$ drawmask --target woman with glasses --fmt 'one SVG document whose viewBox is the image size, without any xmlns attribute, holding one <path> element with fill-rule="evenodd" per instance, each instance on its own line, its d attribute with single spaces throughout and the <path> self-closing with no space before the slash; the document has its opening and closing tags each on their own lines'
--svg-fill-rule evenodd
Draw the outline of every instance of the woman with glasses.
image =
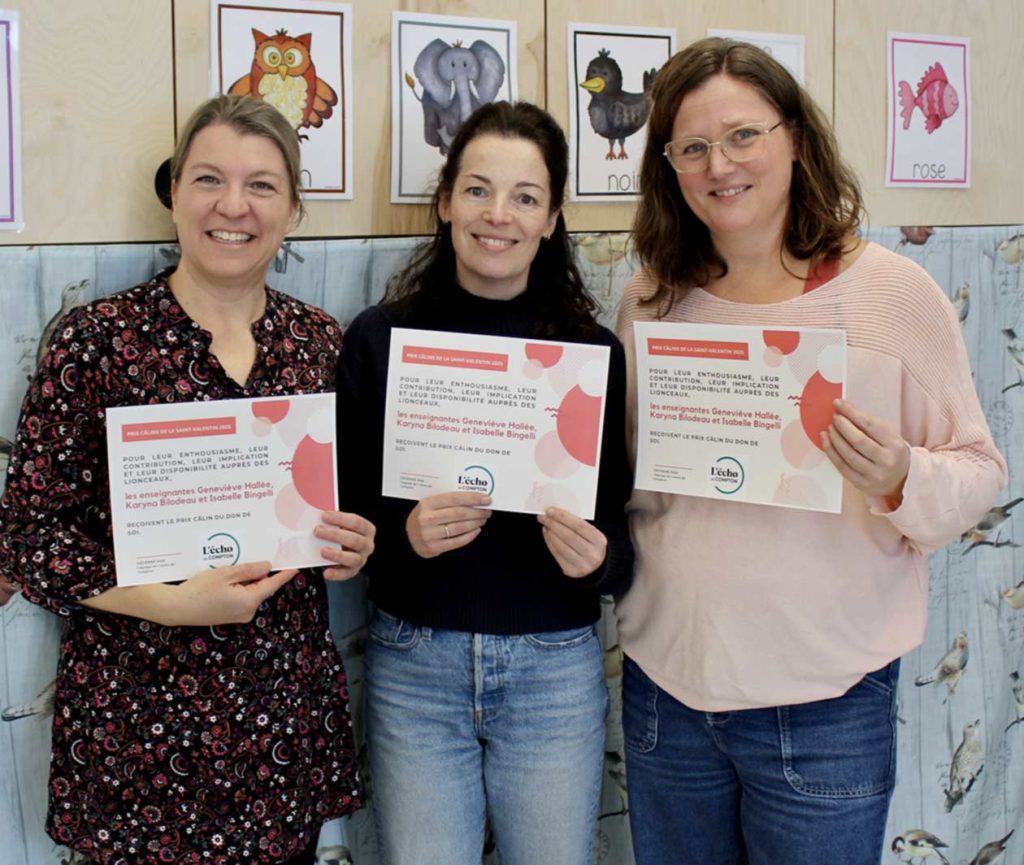
<svg viewBox="0 0 1024 865">
<path fill-rule="evenodd" d="M 638 562 L 633 587 L 617 606 L 624 652 L 624 721 L 633 839 L 638 865 L 689 862 L 708 865 L 837 863 L 863 865 L 879 862 L 895 770 L 895 694 L 900 656 L 922 642 L 927 609 L 928 553 L 958 536 L 988 509 L 1007 476 L 975 394 L 958 321 L 940 288 L 915 264 L 857 236 L 863 208 L 857 181 L 840 159 L 832 131 L 818 108 L 785 69 L 759 48 L 722 39 L 704 39 L 676 55 L 657 75 L 641 177 L 643 197 L 635 222 L 635 246 L 644 268 L 626 290 L 618 323 L 630 368 L 630 429 L 636 421 L 634 320 L 843 329 L 847 340 L 846 398 L 838 400 L 819 449 L 844 478 L 840 515 L 636 490 L 630 512 Z"/>
</svg>

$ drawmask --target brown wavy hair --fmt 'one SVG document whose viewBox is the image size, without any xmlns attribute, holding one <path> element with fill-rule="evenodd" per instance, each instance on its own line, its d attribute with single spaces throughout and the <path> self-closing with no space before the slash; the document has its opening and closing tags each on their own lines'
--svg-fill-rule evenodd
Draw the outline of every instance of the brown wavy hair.
<svg viewBox="0 0 1024 865">
<path fill-rule="evenodd" d="M 652 91 L 653 105 L 647 127 L 647 140 L 641 167 L 641 201 L 634 221 L 633 238 L 639 261 L 658 284 L 648 302 L 671 299 L 674 293 L 690 286 L 704 287 L 713 277 L 722 278 L 729 269 L 714 247 L 708 228 L 693 213 L 682 196 L 676 173 L 662 152 L 671 138 L 675 116 L 684 97 L 721 73 L 753 86 L 778 112 L 792 136 L 797 153 L 790 190 L 789 211 L 783 245 L 794 258 L 814 261 L 840 257 L 861 223 L 864 212 L 859 184 L 851 169 L 841 159 L 831 124 L 807 93 L 781 64 L 755 45 L 714 37 L 696 41 L 672 57 L 658 73 Z"/>
</svg>

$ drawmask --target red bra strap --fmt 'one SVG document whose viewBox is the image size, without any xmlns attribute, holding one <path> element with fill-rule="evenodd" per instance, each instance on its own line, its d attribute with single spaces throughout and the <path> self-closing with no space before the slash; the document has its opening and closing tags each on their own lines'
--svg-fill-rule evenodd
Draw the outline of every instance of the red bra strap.
<svg viewBox="0 0 1024 865">
<path fill-rule="evenodd" d="M 840 267 L 840 259 L 836 258 L 830 258 L 818 262 L 812 265 L 808 272 L 803 291 L 804 295 L 805 294 L 823 285 L 832 279 L 838 274 Z"/>
</svg>

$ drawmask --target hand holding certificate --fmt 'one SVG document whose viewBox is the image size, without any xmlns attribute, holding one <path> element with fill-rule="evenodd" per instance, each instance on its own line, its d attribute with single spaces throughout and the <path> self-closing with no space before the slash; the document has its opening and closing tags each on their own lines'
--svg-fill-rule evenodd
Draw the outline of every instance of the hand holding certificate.
<svg viewBox="0 0 1024 865">
<path fill-rule="evenodd" d="M 860 470 L 867 471 L 866 460 L 852 454 L 866 438 L 846 416 L 833 421 L 834 401 L 842 396 L 845 377 L 845 336 L 841 331 L 818 329 L 764 329 L 760 327 L 652 322 L 636 322 L 638 429 L 636 486 L 642 489 L 838 513 L 842 502 L 842 476 L 830 459 L 836 448 Z M 823 447 L 823 434 L 838 429 L 846 435 L 832 435 L 830 453 Z"/>
<path fill-rule="evenodd" d="M 337 492 L 334 451 L 334 394 L 318 394 L 271 399 L 226 400 L 107 409 L 107 443 L 116 568 L 119 586 L 182 580 L 205 569 L 264 561 L 272 569 L 328 565 L 338 579 L 351 575 L 353 556 L 335 548 L 325 553 L 326 542 L 358 548 L 365 519 L 336 512 Z"/>
<path fill-rule="evenodd" d="M 392 329 L 385 418 L 383 495 L 422 500 L 406 528 L 419 555 L 433 555 L 462 545 L 463 536 L 480 529 L 471 509 L 484 504 L 484 497 L 436 495 L 458 492 L 483 494 L 495 509 L 538 514 L 555 505 L 588 519 L 594 516 L 610 351 L 606 346 L 396 328 Z"/>
</svg>

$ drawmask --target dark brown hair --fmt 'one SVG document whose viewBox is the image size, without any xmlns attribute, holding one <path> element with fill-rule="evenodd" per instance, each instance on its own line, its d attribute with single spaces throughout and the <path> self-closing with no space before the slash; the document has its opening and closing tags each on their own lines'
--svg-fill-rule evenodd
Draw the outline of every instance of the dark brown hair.
<svg viewBox="0 0 1024 865">
<path fill-rule="evenodd" d="M 634 245 L 641 263 L 658 284 L 651 303 L 691 286 L 705 286 L 711 278 L 725 276 L 728 267 L 713 246 L 709 230 L 684 201 L 674 169 L 662 153 L 670 139 L 677 112 L 684 97 L 721 73 L 752 86 L 779 112 L 794 141 L 797 156 L 793 168 L 787 223 L 783 240 L 784 247 L 794 258 L 820 260 L 839 257 L 863 218 L 862 198 L 857 178 L 840 157 L 831 125 L 811 98 L 784 67 L 757 46 L 721 38 L 705 38 L 690 45 L 671 58 L 657 74 L 640 176 L 641 200 L 634 222 Z"/>
<path fill-rule="evenodd" d="M 430 214 L 435 234 L 416 249 L 407 265 L 389 279 L 384 299 L 402 315 L 411 314 L 414 308 L 429 306 L 456 281 L 456 260 L 450 225 L 443 223 L 438 214 L 438 204 L 450 199 L 465 148 L 477 137 L 487 135 L 525 140 L 537 145 L 548 172 L 551 198 L 550 212 L 560 209 L 564 199 L 568 170 L 568 146 L 562 129 L 546 111 L 528 102 L 509 103 L 502 101 L 482 105 L 461 126 L 451 144 L 433 196 Z M 596 328 L 594 317 L 597 306 L 586 290 L 575 261 L 574 251 L 563 216 L 560 211 L 550 239 L 542 241 L 530 267 L 526 291 L 533 299 L 536 311 L 534 336 L 546 338 L 590 336 Z"/>
</svg>

